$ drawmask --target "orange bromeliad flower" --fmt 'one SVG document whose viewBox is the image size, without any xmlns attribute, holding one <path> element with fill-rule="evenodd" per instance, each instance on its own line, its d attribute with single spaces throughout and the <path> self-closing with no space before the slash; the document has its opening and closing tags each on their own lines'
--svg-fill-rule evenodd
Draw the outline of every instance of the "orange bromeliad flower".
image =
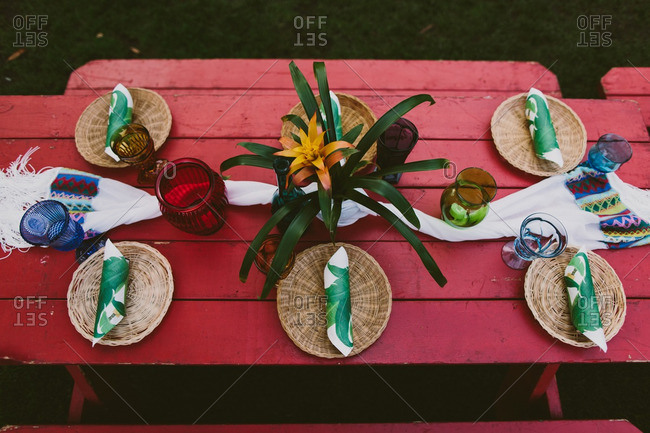
<svg viewBox="0 0 650 433">
<path fill-rule="evenodd" d="M 307 133 L 301 129 L 299 130 L 300 144 L 289 137 L 281 137 L 279 140 L 285 150 L 280 151 L 275 153 L 275 155 L 294 158 L 291 164 L 289 174 L 294 174 L 294 182 L 299 183 L 312 175 L 316 174 L 324 189 L 328 191 L 331 189 L 331 181 L 329 170 L 332 166 L 344 158 L 343 152 L 337 152 L 346 148 L 354 148 L 353 144 L 343 141 L 335 141 L 324 146 L 324 137 L 325 133 L 317 126 L 316 117 L 316 113 L 310 120 Z"/>
</svg>

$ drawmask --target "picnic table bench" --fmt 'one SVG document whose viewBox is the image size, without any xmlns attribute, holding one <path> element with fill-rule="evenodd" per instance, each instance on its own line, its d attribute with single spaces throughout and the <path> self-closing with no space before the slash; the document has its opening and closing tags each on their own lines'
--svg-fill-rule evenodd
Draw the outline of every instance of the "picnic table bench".
<svg viewBox="0 0 650 433">
<path fill-rule="evenodd" d="M 617 67 L 611 69 L 601 80 L 602 92 L 607 99 L 633 100 L 639 102 L 646 126 L 650 127 L 650 67 Z"/>
<path fill-rule="evenodd" d="M 366 218 L 363 223 L 339 229 L 337 240 L 354 244 L 369 252 L 385 270 L 392 287 L 394 301 L 389 325 L 380 339 L 360 356 L 330 361 L 311 356 L 298 349 L 285 334 L 277 316 L 274 293 L 265 301 L 257 300 L 265 276 L 253 271 L 246 285 L 239 282 L 237 271 L 248 244 L 269 216 L 267 207 L 229 207 L 227 214 L 228 225 L 212 236 L 200 237 L 181 232 L 161 218 L 112 229 L 110 239 L 142 241 L 155 247 L 171 262 L 175 283 L 174 300 L 160 327 L 142 341 L 129 347 L 93 347 L 75 331 L 67 315 L 66 294 L 75 265 L 73 254 L 36 248 L 24 254 L 15 252 L 1 264 L 12 277 L 0 280 L 0 332 L 4 336 L 0 356 L 5 363 L 66 364 L 76 380 L 71 411 L 78 418 L 82 401 L 96 398 L 84 379 L 78 365 L 151 364 L 214 365 L 451 364 L 514 364 L 512 380 L 524 385 L 519 393 L 509 392 L 520 405 L 547 398 L 552 416 L 562 416 L 554 373 L 562 363 L 621 362 L 646 362 L 649 351 L 650 329 L 644 325 L 650 315 L 648 246 L 621 251 L 599 250 L 621 278 L 627 295 L 627 318 L 622 330 L 610 343 L 606 354 L 597 349 L 581 349 L 558 342 L 545 332 L 534 319 L 523 298 L 524 271 L 511 270 L 502 262 L 500 252 L 504 241 L 450 243 L 420 236 L 450 282 L 442 289 L 435 284 L 408 243 L 381 218 Z M 222 161 L 243 151 L 235 143 L 252 140 L 276 146 L 282 117 L 296 104 L 286 61 L 252 60 L 122 61 L 94 61 L 72 73 L 65 96 L 0 96 L 0 166 L 4 167 L 33 146 L 40 146 L 30 163 L 35 167 L 64 166 L 94 173 L 135 185 L 136 170 L 99 168 L 86 162 L 75 149 L 74 124 L 88 104 L 120 82 L 130 86 L 153 88 L 164 96 L 174 117 L 170 137 L 156 156 L 172 160 L 186 156 L 197 157 L 216 169 Z M 437 103 L 432 107 L 417 106 L 407 117 L 418 126 L 421 140 L 408 160 L 445 157 L 459 169 L 478 165 L 493 174 L 499 186 L 498 199 L 541 180 L 516 169 L 500 157 L 490 136 L 490 116 L 509 95 L 524 92 L 535 82 L 543 91 L 560 96 L 556 78 L 535 64 L 506 63 L 500 66 L 510 74 L 497 81 L 495 73 L 485 73 L 487 85 L 472 68 L 473 62 L 460 62 L 455 76 L 450 62 L 372 61 L 327 61 L 330 88 L 360 95 L 379 117 L 402 98 L 417 93 L 432 93 Z M 642 188 L 650 188 L 647 166 L 650 155 L 650 139 L 637 104 L 629 101 L 564 99 L 584 122 L 590 146 L 604 133 L 615 132 L 628 138 L 636 155 L 618 171 L 623 180 Z M 416 208 L 433 215 L 440 215 L 439 201 L 443 188 L 451 182 L 442 171 L 404 174 L 398 187 Z M 46 312 L 46 326 L 16 326 L 16 300 L 37 296 L 44 300 L 37 312 Z M 242 166 L 228 171 L 233 180 L 252 180 L 275 183 L 270 171 Z M 329 240 L 324 227 L 314 224 L 298 245 L 299 250 Z M 298 61 L 303 70 L 309 70 L 311 62 Z M 482 72 L 486 70 L 488 62 L 477 62 Z M 532 68 L 529 81 L 519 79 Z M 519 380 L 523 371 L 528 371 L 527 380 Z M 436 76 L 436 66 L 447 72 Z"/>
<path fill-rule="evenodd" d="M 427 92 L 435 96 L 509 96 L 526 91 L 533 85 L 551 96 L 561 96 L 559 83 L 555 75 L 537 62 L 489 61 L 424 61 L 402 60 L 327 60 L 330 87 L 338 91 L 363 96 L 380 91 L 382 95 Z M 115 87 L 115 77 L 119 76 L 124 85 L 144 87 L 161 93 L 194 94 L 240 94 L 244 89 L 254 93 L 295 95 L 286 61 L 269 59 L 199 59 L 177 60 L 148 59 L 144 60 L 94 60 L 76 69 L 71 75 L 64 94 L 106 93 Z M 311 71 L 313 60 L 302 59 L 295 62 L 304 71 Z"/>
</svg>

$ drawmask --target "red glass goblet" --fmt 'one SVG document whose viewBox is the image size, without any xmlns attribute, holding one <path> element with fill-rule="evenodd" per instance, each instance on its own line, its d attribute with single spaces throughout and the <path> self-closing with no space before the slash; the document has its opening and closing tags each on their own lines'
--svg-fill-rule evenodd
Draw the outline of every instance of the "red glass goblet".
<svg viewBox="0 0 650 433">
<path fill-rule="evenodd" d="M 194 158 L 182 158 L 169 163 L 162 169 L 158 175 L 155 186 L 155 190 L 162 214 L 172 225 L 186 232 L 199 235 L 206 235 L 213 234 L 221 228 L 225 221 L 225 209 L 228 203 L 225 191 L 225 183 L 219 174 L 214 172 L 206 163 Z"/>
</svg>

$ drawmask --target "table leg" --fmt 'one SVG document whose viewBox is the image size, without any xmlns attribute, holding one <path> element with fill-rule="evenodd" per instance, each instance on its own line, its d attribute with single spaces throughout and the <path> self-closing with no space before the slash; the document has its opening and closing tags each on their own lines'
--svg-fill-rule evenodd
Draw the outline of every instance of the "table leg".
<svg viewBox="0 0 650 433">
<path fill-rule="evenodd" d="M 555 375 L 559 368 L 559 364 L 540 364 L 531 366 L 523 365 L 514 365 L 509 368 L 498 395 L 500 399 L 494 407 L 494 414 L 496 419 L 507 420 L 547 417 L 554 419 L 562 419 L 562 412 L 560 398 Z"/>
<path fill-rule="evenodd" d="M 554 377 L 549 386 L 546 392 L 546 400 L 551 420 L 552 419 L 563 419 L 563 415 L 560 398 L 559 391 L 557 383 L 557 379 L 558 378 Z"/>
<path fill-rule="evenodd" d="M 88 381 L 83 371 L 79 365 L 66 365 L 66 369 L 74 381 L 74 385 L 70 404 L 68 422 L 72 424 L 80 423 L 84 405 L 86 401 L 96 405 L 102 405 L 95 391 Z"/>
</svg>

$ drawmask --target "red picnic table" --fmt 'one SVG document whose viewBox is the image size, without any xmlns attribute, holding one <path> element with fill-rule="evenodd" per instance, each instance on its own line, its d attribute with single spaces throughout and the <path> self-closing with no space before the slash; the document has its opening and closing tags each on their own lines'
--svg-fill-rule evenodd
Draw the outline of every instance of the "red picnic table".
<svg viewBox="0 0 650 433">
<path fill-rule="evenodd" d="M 612 68 L 601 80 L 602 93 L 607 99 L 624 100 L 633 100 L 639 103 L 647 127 L 650 128 L 650 67 L 639 67 L 631 66 L 629 67 L 620 67 Z"/>
<path fill-rule="evenodd" d="M 597 251 L 616 270 L 627 295 L 627 318 L 619 334 L 609 343 L 609 352 L 571 347 L 555 340 L 535 321 L 523 298 L 524 271 L 511 270 L 502 261 L 500 253 L 504 240 L 452 243 L 420 236 L 449 281 L 443 289 L 436 285 L 408 243 L 381 218 L 366 218 L 363 223 L 339 229 L 337 240 L 354 244 L 369 252 L 383 268 L 392 286 L 394 302 L 388 327 L 379 340 L 359 356 L 347 359 L 327 360 L 305 354 L 292 343 L 279 324 L 273 292 L 267 301 L 257 301 L 265 276 L 253 271 L 247 283 L 240 283 L 237 272 L 248 244 L 271 214 L 267 207 L 232 207 L 227 210 L 228 225 L 212 236 L 202 237 L 180 232 L 161 218 L 116 228 L 109 233 L 112 241 L 129 240 L 147 243 L 159 250 L 171 263 L 175 286 L 173 303 L 159 327 L 143 341 L 128 347 L 92 347 L 73 327 L 67 314 L 66 293 L 75 267 L 73 254 L 35 248 L 24 254 L 15 252 L 1 264 L 6 277 L 0 283 L 0 331 L 4 337 L 0 353 L 5 362 L 77 366 L 87 364 L 269 365 L 394 364 L 514 364 L 510 382 L 528 383 L 519 404 L 547 397 L 554 416 L 562 416 L 554 373 L 562 363 L 625 362 L 649 361 L 650 329 L 644 325 L 650 315 L 650 302 L 646 288 L 650 280 L 649 247 Z M 157 156 L 171 160 L 187 156 L 199 158 L 217 170 L 223 160 L 243 152 L 236 142 L 254 141 L 277 146 L 282 117 L 297 103 L 286 60 L 109 60 L 90 62 L 72 73 L 64 96 L 0 96 L 0 166 L 4 167 L 35 145 L 41 147 L 30 162 L 34 167 L 61 166 L 87 171 L 135 185 L 136 170 L 103 168 L 91 165 L 80 156 L 74 144 L 74 127 L 84 108 L 118 83 L 155 90 L 167 100 L 173 119 L 171 134 Z M 498 199 L 542 180 L 516 169 L 500 157 L 490 136 L 490 120 L 496 108 L 509 96 L 526 91 L 533 85 L 549 95 L 561 96 L 555 76 L 536 63 L 510 62 L 449 62 L 342 60 L 326 62 L 331 88 L 362 97 L 378 117 L 403 98 L 418 93 L 430 93 L 437 101 L 433 107 L 418 106 L 406 116 L 417 125 L 421 140 L 407 161 L 446 157 L 459 168 L 479 166 L 493 174 L 499 186 Z M 646 165 L 650 158 L 650 139 L 637 103 L 629 101 L 564 99 L 585 124 L 590 147 L 603 133 L 615 132 L 629 139 L 636 156 L 618 171 L 622 180 L 642 188 L 650 188 Z M 405 196 L 421 210 L 438 217 L 441 191 L 451 182 L 442 171 L 404 174 L 398 186 Z M 31 311 L 46 312 L 45 326 L 16 326 L 16 299 L 41 298 L 42 302 Z M 239 167 L 228 171 L 233 180 L 275 181 L 270 170 Z M 324 227 L 314 224 L 298 245 L 300 249 L 329 240 Z M 78 369 L 70 367 L 77 384 L 73 398 L 77 403 L 93 396 Z M 311 60 L 296 61 L 303 71 L 311 70 Z M 518 380 L 526 370 L 528 381 Z"/>
</svg>

